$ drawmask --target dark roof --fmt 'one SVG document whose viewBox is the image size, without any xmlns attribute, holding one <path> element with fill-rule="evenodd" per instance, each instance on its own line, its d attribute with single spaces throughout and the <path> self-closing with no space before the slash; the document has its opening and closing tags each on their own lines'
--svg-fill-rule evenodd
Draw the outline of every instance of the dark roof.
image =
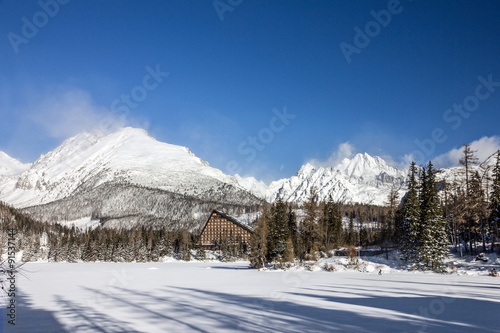
<svg viewBox="0 0 500 333">
<path fill-rule="evenodd" d="M 237 220 L 237 219 L 226 214 L 221 211 L 214 209 L 210 214 L 201 232 L 202 234 L 206 226 L 210 220 L 210 217 L 215 213 L 222 216 L 224 218 L 234 223 L 240 227 L 252 233 L 253 233 L 253 230 L 247 225 Z"/>
</svg>

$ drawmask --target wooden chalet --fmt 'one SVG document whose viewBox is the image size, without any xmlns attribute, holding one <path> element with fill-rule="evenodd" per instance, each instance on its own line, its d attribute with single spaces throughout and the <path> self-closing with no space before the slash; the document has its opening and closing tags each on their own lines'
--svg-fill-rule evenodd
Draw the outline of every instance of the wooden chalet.
<svg viewBox="0 0 500 333">
<path fill-rule="evenodd" d="M 232 245 L 242 245 L 246 247 L 248 244 L 253 230 L 244 224 L 220 211 L 216 210 L 213 210 L 202 230 L 199 241 L 204 249 L 213 249 L 225 242 Z"/>
</svg>

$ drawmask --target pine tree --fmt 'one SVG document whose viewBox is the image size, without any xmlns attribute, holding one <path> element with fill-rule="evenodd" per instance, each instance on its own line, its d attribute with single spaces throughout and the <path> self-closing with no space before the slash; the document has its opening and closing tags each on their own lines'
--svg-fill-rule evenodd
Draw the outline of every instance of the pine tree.
<svg viewBox="0 0 500 333">
<path fill-rule="evenodd" d="M 420 252 L 420 256 L 425 262 L 425 267 L 432 263 L 432 269 L 438 269 L 442 264 L 444 259 L 448 257 L 449 248 L 449 242 L 446 233 L 446 223 L 442 213 L 435 176 L 435 172 L 430 161 L 426 169 L 422 170 L 422 181 L 421 200 L 420 217 L 421 223 Z"/>
<path fill-rule="evenodd" d="M 288 208 L 288 228 L 293 247 L 294 251 L 294 257 L 298 257 L 301 253 L 301 249 L 299 247 L 297 228 L 297 220 L 296 215 L 290 205 Z"/>
<path fill-rule="evenodd" d="M 463 155 L 461 159 L 460 157 L 459 163 L 465 168 L 466 188 L 466 193 L 469 194 L 469 187 L 470 183 L 472 166 L 477 164 L 478 163 L 478 159 L 475 154 L 478 151 L 472 150 L 470 142 L 465 144 L 463 144 Z"/>
<path fill-rule="evenodd" d="M 485 242 L 485 228 L 486 208 L 485 193 L 482 184 L 481 178 L 477 170 L 473 175 L 470 182 L 469 195 L 469 209 L 470 215 L 468 216 L 469 220 L 469 228 L 473 234 L 474 244 L 478 234 L 480 231 L 483 245 L 483 251 L 486 247 Z"/>
<path fill-rule="evenodd" d="M 328 252 L 334 248 L 339 246 L 340 244 L 342 228 L 342 219 L 341 214 L 338 203 L 335 203 L 330 195 L 328 201 L 324 204 L 323 211 L 322 220 L 321 218 L 322 230 L 323 246 L 325 251 Z"/>
<path fill-rule="evenodd" d="M 352 246 L 356 246 L 356 240 L 354 228 L 354 212 L 351 212 L 349 216 L 348 235 L 348 244 Z"/>
<path fill-rule="evenodd" d="M 279 199 L 272 208 L 272 215 L 271 222 L 269 226 L 268 243 L 267 248 L 268 246 L 268 261 L 271 262 L 282 258 L 285 251 L 287 242 L 289 238 L 291 239 L 289 232 L 288 223 L 287 208 L 285 203 L 280 199 Z"/>
<path fill-rule="evenodd" d="M 470 142 L 463 145 L 463 155 L 459 162 L 465 169 L 465 196 L 463 204 L 465 206 L 462 213 L 463 215 L 461 220 L 465 223 L 464 227 L 464 232 L 469 243 L 469 247 L 471 255 L 473 253 L 474 229 L 474 216 L 473 218 L 474 213 L 472 210 L 473 202 L 471 202 L 471 181 L 473 177 L 472 168 L 473 166 L 478 164 L 478 159 L 475 154 L 478 151 L 472 150 Z"/>
<path fill-rule="evenodd" d="M 250 247 L 250 261 L 251 267 L 258 268 L 262 268 L 266 264 L 267 252 L 268 225 L 271 218 L 270 213 L 270 209 L 268 204 L 264 202 L 263 211 L 257 222 L 257 224 L 252 235 L 251 235 L 249 243 Z"/>
<path fill-rule="evenodd" d="M 318 250 L 318 244 L 319 236 L 317 220 L 317 196 L 316 189 L 313 187 L 310 192 L 309 199 L 308 201 L 304 203 L 305 216 L 302 222 L 301 227 L 301 235 L 302 241 L 305 251 L 311 254 Z"/>
<path fill-rule="evenodd" d="M 182 230 L 180 233 L 179 237 L 179 241 L 178 258 L 180 260 L 186 261 L 190 261 L 191 259 L 191 252 L 190 254 L 191 246 L 191 241 L 189 233 L 187 230 Z"/>
<path fill-rule="evenodd" d="M 403 260 L 415 263 L 420 261 L 419 255 L 420 243 L 420 233 L 421 229 L 420 224 L 420 206 L 418 190 L 417 175 L 417 168 L 415 162 L 412 162 L 410 167 L 408 185 L 408 191 L 403 199 L 402 214 L 402 218 L 399 229 L 399 245 Z"/>
<path fill-rule="evenodd" d="M 389 207 L 389 211 L 387 215 L 386 221 L 387 223 L 384 234 L 384 241 L 388 241 L 393 240 L 396 227 L 396 214 L 398 203 L 399 195 L 398 191 L 398 187 L 393 184 L 391 187 L 388 197 L 388 201 L 387 203 Z"/>
<path fill-rule="evenodd" d="M 283 255 L 283 261 L 286 262 L 293 262 L 295 257 L 294 254 L 294 248 L 293 243 L 291 238 L 290 236 L 286 242 L 286 244 L 285 249 Z"/>
<path fill-rule="evenodd" d="M 495 242 L 498 238 L 498 230 L 500 222 L 500 149 L 497 152 L 496 162 L 495 166 L 493 170 L 493 181 L 492 188 L 490 196 L 490 203 L 488 207 L 490 211 L 489 218 L 490 225 L 492 230 L 493 238 L 491 247 L 491 251 L 494 251 Z"/>
</svg>

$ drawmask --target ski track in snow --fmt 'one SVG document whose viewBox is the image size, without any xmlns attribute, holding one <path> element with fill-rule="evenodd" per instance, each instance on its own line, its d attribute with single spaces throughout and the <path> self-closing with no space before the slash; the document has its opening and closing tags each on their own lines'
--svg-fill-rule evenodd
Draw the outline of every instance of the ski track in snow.
<svg viewBox="0 0 500 333">
<path fill-rule="evenodd" d="M 169 262 L 165 263 L 30 263 L 25 265 L 27 278 L 17 276 L 17 314 L 15 327 L 4 323 L 5 332 L 255 332 L 467 332 L 499 332 L 500 279 L 484 276 L 463 276 L 416 272 L 392 271 L 380 275 L 376 273 L 308 271 L 304 270 L 276 271 L 261 271 L 248 269 L 248 262 L 225 263 L 215 262 Z"/>
</svg>

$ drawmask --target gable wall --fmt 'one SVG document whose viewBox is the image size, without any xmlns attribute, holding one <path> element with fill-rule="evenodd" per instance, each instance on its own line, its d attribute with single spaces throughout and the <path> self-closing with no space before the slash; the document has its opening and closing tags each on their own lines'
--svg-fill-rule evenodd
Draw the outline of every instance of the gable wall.
<svg viewBox="0 0 500 333">
<path fill-rule="evenodd" d="M 231 232 L 235 243 L 240 235 L 243 243 L 248 244 L 250 237 L 250 232 L 233 222 L 220 215 L 215 212 L 213 212 L 204 229 L 200 237 L 200 241 L 202 245 L 213 245 L 215 241 L 219 241 L 225 239 L 230 239 Z"/>
</svg>

